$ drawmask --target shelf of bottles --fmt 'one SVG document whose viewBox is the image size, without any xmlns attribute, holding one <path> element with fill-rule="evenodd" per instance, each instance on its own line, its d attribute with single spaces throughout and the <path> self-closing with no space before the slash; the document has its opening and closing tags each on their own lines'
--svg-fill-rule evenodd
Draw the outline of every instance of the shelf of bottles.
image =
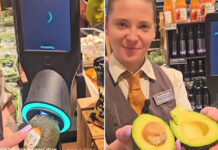
<svg viewBox="0 0 218 150">
<path fill-rule="evenodd" d="M 188 23 L 172 25 L 167 31 L 169 60 L 169 66 L 178 70 L 182 72 L 189 100 L 192 106 L 192 110 L 199 111 L 203 108 L 210 105 L 210 102 L 205 72 L 205 54 L 206 50 L 205 47 L 204 22 L 198 22 L 196 23 Z"/>
</svg>

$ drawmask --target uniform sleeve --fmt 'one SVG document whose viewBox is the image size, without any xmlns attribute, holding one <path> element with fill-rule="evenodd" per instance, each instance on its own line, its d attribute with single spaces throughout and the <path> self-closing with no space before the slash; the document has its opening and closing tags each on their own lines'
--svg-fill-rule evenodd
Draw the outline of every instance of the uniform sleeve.
<svg viewBox="0 0 218 150">
<path fill-rule="evenodd" d="M 181 106 L 186 109 L 191 110 L 192 110 L 190 103 L 188 99 L 187 92 L 185 88 L 185 85 L 183 81 L 183 76 L 181 72 L 173 69 L 174 80 L 173 83 L 175 97 L 176 103 L 177 106 Z"/>
</svg>

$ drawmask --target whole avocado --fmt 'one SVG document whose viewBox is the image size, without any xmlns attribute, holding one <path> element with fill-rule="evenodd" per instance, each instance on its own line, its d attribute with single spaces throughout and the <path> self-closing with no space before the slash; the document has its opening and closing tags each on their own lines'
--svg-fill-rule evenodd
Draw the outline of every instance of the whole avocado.
<svg viewBox="0 0 218 150">
<path fill-rule="evenodd" d="M 56 148 L 57 145 L 59 140 L 60 134 L 60 130 L 57 121 L 48 116 L 44 115 L 35 115 L 30 121 L 30 125 L 31 123 L 32 128 L 39 128 L 41 130 L 42 134 L 40 139 L 38 143 L 35 148 L 45 149 L 48 148 Z M 28 150 L 28 147 L 27 148 Z"/>
</svg>

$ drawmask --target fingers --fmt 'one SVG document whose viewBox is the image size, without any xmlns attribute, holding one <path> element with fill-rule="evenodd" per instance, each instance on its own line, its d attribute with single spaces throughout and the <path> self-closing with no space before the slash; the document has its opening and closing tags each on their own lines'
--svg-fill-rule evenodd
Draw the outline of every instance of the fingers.
<svg viewBox="0 0 218 150">
<path fill-rule="evenodd" d="M 208 116 L 209 117 L 217 122 L 218 122 L 218 109 L 214 107 L 205 107 L 205 108 L 201 110 L 201 113 Z"/>
<path fill-rule="evenodd" d="M 218 143 L 217 145 L 210 148 L 209 150 L 218 150 Z"/>
<path fill-rule="evenodd" d="M 3 148 L 9 148 L 23 141 L 27 135 L 28 131 L 32 128 L 31 125 L 28 125 L 26 126 L 22 129 L 18 131 L 6 139 L 5 139 L 1 141 L 0 142 L 0 147 Z"/>
<path fill-rule="evenodd" d="M 128 150 L 132 150 L 131 139 L 131 135 L 132 125 L 127 125 L 121 128 L 116 131 L 116 136 L 119 141 L 124 145 L 125 145 L 126 149 Z"/>
<path fill-rule="evenodd" d="M 129 141 L 131 137 L 131 132 L 132 126 L 131 125 L 127 125 L 123 127 L 118 129 L 116 132 L 116 136 L 118 140 L 124 144 L 129 142 Z"/>
<path fill-rule="evenodd" d="M 177 139 L 176 142 L 176 150 L 181 150 L 181 144 L 179 139 Z"/>
</svg>

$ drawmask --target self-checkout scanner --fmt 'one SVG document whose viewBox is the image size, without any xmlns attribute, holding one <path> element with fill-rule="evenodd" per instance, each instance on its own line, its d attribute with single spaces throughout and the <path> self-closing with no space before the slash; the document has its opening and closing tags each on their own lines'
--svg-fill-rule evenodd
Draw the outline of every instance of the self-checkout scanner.
<svg viewBox="0 0 218 150">
<path fill-rule="evenodd" d="M 22 113 L 24 120 L 28 123 L 32 117 L 38 114 L 46 114 L 57 120 L 60 128 L 60 132 L 63 133 L 70 130 L 73 115 L 76 105 L 71 92 L 75 81 L 74 78 L 77 71 L 81 63 L 80 38 L 80 0 L 39 0 L 35 1 L 27 0 L 13 0 L 13 5 L 15 21 L 17 48 L 19 57 L 19 61 L 26 74 L 28 81 L 28 86 L 23 85 L 23 90 L 28 92 L 22 92 L 24 105 L 23 106 Z"/>
<path fill-rule="evenodd" d="M 218 13 L 210 13 L 212 14 L 207 14 L 205 22 L 205 29 L 206 47 L 206 75 L 208 84 L 208 88 L 210 93 L 211 105 L 217 107 L 218 109 Z"/>
</svg>

